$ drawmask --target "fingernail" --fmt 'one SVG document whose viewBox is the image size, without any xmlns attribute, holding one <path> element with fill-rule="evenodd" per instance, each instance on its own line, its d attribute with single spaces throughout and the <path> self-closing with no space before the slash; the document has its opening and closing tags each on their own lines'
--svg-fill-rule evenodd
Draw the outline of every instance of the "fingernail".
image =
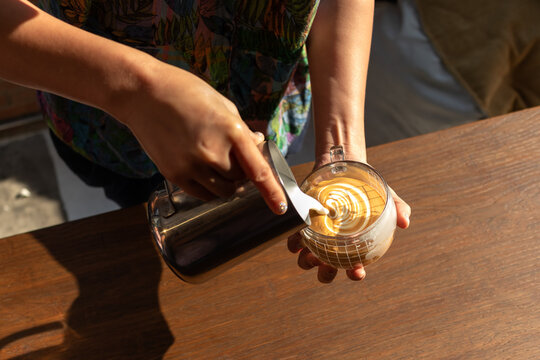
<svg viewBox="0 0 540 360">
<path fill-rule="evenodd" d="M 265 141 L 265 135 L 262 133 L 257 131 L 257 132 L 253 133 L 257 136 L 257 142 L 260 143 Z"/>
<path fill-rule="evenodd" d="M 366 276 L 367 275 L 365 270 L 363 267 L 360 271 L 360 274 L 359 274 L 361 278 L 362 281 Z"/>
<path fill-rule="evenodd" d="M 285 214 L 287 211 L 288 207 L 286 202 L 281 202 L 279 205 L 279 213 L 281 214 Z"/>
</svg>

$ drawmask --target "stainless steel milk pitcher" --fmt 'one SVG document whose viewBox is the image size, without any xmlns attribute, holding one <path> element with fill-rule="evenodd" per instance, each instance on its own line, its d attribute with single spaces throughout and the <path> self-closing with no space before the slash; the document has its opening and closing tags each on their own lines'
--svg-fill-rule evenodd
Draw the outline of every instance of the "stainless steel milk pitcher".
<svg viewBox="0 0 540 360">
<path fill-rule="evenodd" d="M 166 262 L 175 274 L 185 281 L 193 283 L 203 282 L 280 240 L 305 227 L 308 211 L 303 204 L 291 201 L 297 197 L 293 190 L 298 188 L 291 171 L 276 145 L 269 141 L 264 144 L 263 153 L 274 171 L 275 175 L 283 186 L 288 197 L 289 204 L 287 212 L 283 215 L 275 215 L 268 207 L 257 189 L 251 182 L 246 182 L 230 199 L 218 199 L 206 202 L 191 197 L 178 188 L 166 182 L 161 189 L 156 190 L 151 196 L 148 203 L 148 216 L 151 230 L 159 251 Z"/>
</svg>

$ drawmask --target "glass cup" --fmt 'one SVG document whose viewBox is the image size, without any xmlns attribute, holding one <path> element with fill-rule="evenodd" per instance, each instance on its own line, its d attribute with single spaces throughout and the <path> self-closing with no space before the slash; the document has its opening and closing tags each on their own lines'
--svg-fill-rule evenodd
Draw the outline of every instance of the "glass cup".
<svg viewBox="0 0 540 360">
<path fill-rule="evenodd" d="M 301 184 L 301 190 L 319 200 L 329 211 L 328 215 L 310 212 L 311 225 L 301 231 L 304 245 L 319 259 L 328 264 L 340 269 L 352 269 L 357 267 L 361 264 L 365 266 L 374 262 L 384 255 L 392 243 L 396 226 L 396 208 L 388 186 L 380 174 L 372 167 L 364 163 L 344 160 L 344 154 L 342 146 L 335 146 L 330 150 L 331 159 L 330 163 L 312 172 Z"/>
</svg>

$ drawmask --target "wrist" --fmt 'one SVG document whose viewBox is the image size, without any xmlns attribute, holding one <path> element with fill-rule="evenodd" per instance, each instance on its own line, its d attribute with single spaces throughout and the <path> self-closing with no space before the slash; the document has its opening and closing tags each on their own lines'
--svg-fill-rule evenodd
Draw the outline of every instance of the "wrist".
<svg viewBox="0 0 540 360">
<path fill-rule="evenodd" d="M 317 168 L 331 162 L 331 158 L 330 151 L 333 145 L 340 145 L 343 147 L 345 160 L 356 161 L 364 163 L 367 163 L 366 150 L 363 139 L 361 141 L 353 143 L 329 143 L 324 145 L 317 149 L 316 153 L 315 164 L 315 168 Z"/>
<path fill-rule="evenodd" d="M 347 119 L 356 119 L 353 121 L 347 121 L 335 119 L 329 119 L 326 121 L 320 121 L 316 122 L 316 136 L 315 159 L 316 166 L 321 166 L 327 163 L 331 162 L 330 151 L 333 146 L 340 145 L 343 147 L 345 160 L 357 161 L 367 163 L 365 137 L 362 125 L 363 121 L 362 117 L 347 116 Z"/>
<path fill-rule="evenodd" d="M 142 52 L 130 48 L 118 56 L 115 63 L 116 67 L 112 72 L 105 82 L 105 95 L 103 101 L 103 109 L 109 113 L 119 121 L 129 127 L 130 121 L 134 118 L 132 115 L 135 105 L 143 101 L 140 97 L 148 98 L 155 83 L 154 74 L 160 62 L 156 59 Z"/>
</svg>

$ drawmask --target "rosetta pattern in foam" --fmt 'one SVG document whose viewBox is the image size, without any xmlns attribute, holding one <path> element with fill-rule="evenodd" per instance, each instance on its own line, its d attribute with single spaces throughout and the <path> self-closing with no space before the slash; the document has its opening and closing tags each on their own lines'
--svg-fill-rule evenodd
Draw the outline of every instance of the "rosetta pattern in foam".
<svg viewBox="0 0 540 360">
<path fill-rule="evenodd" d="M 319 233 L 331 236 L 338 235 L 349 235 L 357 233 L 365 229 L 372 224 L 382 211 L 384 207 L 384 199 L 374 188 L 359 180 L 342 177 L 338 177 L 330 180 L 323 181 L 308 191 L 308 194 L 314 197 L 329 210 L 329 215 L 313 214 L 311 218 L 312 222 L 311 228 L 315 231 Z"/>
<path fill-rule="evenodd" d="M 319 200 L 329 211 L 329 215 L 325 217 L 325 225 L 327 230 L 335 234 L 347 235 L 355 233 L 364 229 L 368 223 L 371 211 L 370 203 L 367 197 L 361 189 L 346 183 L 335 183 L 324 187 L 320 190 L 318 196 Z"/>
</svg>

